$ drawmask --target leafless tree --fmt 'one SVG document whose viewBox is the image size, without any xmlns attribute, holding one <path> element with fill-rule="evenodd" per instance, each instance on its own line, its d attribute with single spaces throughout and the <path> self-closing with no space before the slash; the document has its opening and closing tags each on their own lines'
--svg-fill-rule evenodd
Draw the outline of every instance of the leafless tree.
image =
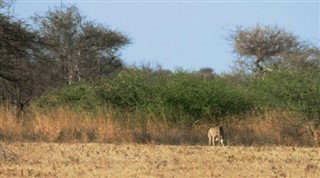
<svg viewBox="0 0 320 178">
<path fill-rule="evenodd" d="M 83 79 L 85 80 L 89 80 L 96 77 L 106 75 L 118 68 L 122 67 L 122 63 L 120 59 L 120 49 L 129 43 L 129 39 L 121 33 L 90 21 L 86 21 L 75 6 L 66 7 L 62 6 L 51 10 L 44 16 L 37 15 L 33 17 L 34 21 L 46 42 L 49 46 L 43 51 L 46 57 L 55 63 L 55 71 L 56 76 L 66 83 L 70 84 L 78 82 Z"/>
<path fill-rule="evenodd" d="M 35 90 L 31 87 L 27 88 L 34 85 L 32 83 L 36 80 L 32 77 L 35 76 L 33 69 L 36 62 L 35 57 L 34 59 L 33 54 L 38 48 L 41 44 L 41 40 L 38 34 L 30 29 L 23 21 L 19 20 L 15 20 L 10 16 L 4 14 L 0 14 L 0 92 L 1 100 L 9 102 L 22 109 L 23 107 L 29 100 Z"/>
<path fill-rule="evenodd" d="M 58 8 L 51 10 L 44 16 L 35 15 L 34 20 L 38 26 L 31 27 L 21 20 L 15 20 L 14 16 L 10 16 L 5 13 L 0 13 L 0 101 L 14 104 L 19 110 L 23 110 L 24 106 L 35 96 L 38 96 L 51 86 L 55 87 L 62 84 L 69 84 L 77 82 L 84 78 L 86 80 L 107 75 L 122 67 L 122 62 L 120 59 L 120 50 L 124 46 L 129 43 L 129 39 L 121 33 L 89 21 L 84 21 L 78 10 L 75 6 Z M 0 10 L 7 7 L 3 4 L 0 0 Z"/>
<path fill-rule="evenodd" d="M 299 44 L 296 36 L 276 26 L 275 27 L 269 26 L 263 26 L 257 25 L 252 28 L 248 28 L 238 27 L 235 32 L 230 35 L 231 37 L 232 44 L 236 53 L 242 58 L 238 62 L 242 65 L 247 67 L 251 67 L 250 69 L 258 74 L 260 74 L 267 69 L 268 64 L 275 58 L 285 53 L 289 54 L 291 52 L 297 51 Z"/>
</svg>

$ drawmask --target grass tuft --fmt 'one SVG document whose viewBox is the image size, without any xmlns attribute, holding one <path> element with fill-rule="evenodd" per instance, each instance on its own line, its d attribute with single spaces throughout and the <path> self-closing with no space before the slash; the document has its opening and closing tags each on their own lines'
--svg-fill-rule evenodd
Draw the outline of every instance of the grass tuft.
<svg viewBox="0 0 320 178">
<path fill-rule="evenodd" d="M 62 108 L 58 108 L 50 110 L 31 109 L 28 114 L 22 114 L 18 118 L 13 110 L 5 106 L 0 106 L 0 140 L 11 141 L 33 141 L 56 142 L 77 142 L 86 143 L 90 142 L 107 143 L 130 143 L 153 144 L 188 145 L 207 145 L 207 131 L 210 126 L 217 125 L 208 121 L 200 123 L 196 123 L 189 127 L 181 126 L 168 123 L 165 118 L 156 118 L 153 116 L 140 118 L 136 115 L 124 114 L 120 116 L 114 113 L 113 109 L 108 109 L 91 114 L 84 112 L 77 112 L 70 109 Z M 221 124 L 225 130 L 225 141 L 227 145 L 241 145 L 245 146 L 258 145 L 273 145 L 296 146 L 310 146 L 317 145 L 313 142 L 312 133 L 308 126 L 298 118 L 294 117 L 287 112 L 271 111 L 267 111 L 262 114 L 248 114 L 236 117 L 232 116 L 224 118 Z"/>
</svg>

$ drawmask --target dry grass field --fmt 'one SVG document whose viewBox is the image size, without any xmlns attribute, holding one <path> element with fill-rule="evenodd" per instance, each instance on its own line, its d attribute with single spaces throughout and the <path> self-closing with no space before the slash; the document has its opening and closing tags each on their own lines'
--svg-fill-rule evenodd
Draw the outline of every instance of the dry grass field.
<svg viewBox="0 0 320 178">
<path fill-rule="evenodd" d="M 0 143 L 0 177 L 320 177 L 320 148 L 286 147 L 227 147 L 189 146 L 171 146 L 148 144 L 149 145 L 133 144 L 71 143 Z"/>
</svg>

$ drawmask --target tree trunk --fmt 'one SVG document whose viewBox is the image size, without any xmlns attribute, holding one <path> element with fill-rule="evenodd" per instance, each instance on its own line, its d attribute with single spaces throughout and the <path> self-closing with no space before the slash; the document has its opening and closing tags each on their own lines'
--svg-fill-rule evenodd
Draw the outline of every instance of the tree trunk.
<svg viewBox="0 0 320 178">
<path fill-rule="evenodd" d="M 263 71 L 263 67 L 260 65 L 260 63 L 262 60 L 261 56 L 260 58 L 259 56 L 255 62 L 256 67 L 260 73 Z"/>
<path fill-rule="evenodd" d="M 255 78 L 261 77 L 261 76 L 263 72 L 263 68 L 260 64 L 260 62 L 261 62 L 263 58 L 259 57 L 258 56 L 255 62 L 256 70 L 254 76 L 255 74 Z"/>
</svg>

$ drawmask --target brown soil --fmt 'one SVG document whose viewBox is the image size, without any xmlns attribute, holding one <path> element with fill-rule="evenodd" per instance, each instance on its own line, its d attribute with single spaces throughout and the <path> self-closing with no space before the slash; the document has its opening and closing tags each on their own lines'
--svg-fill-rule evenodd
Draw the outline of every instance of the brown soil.
<svg viewBox="0 0 320 178">
<path fill-rule="evenodd" d="M 114 144 L 92 143 L 87 144 L 75 143 L 0 143 L 0 177 L 320 177 L 320 148 L 278 147 L 219 147 L 197 146 L 168 146 L 162 145 Z"/>
</svg>

